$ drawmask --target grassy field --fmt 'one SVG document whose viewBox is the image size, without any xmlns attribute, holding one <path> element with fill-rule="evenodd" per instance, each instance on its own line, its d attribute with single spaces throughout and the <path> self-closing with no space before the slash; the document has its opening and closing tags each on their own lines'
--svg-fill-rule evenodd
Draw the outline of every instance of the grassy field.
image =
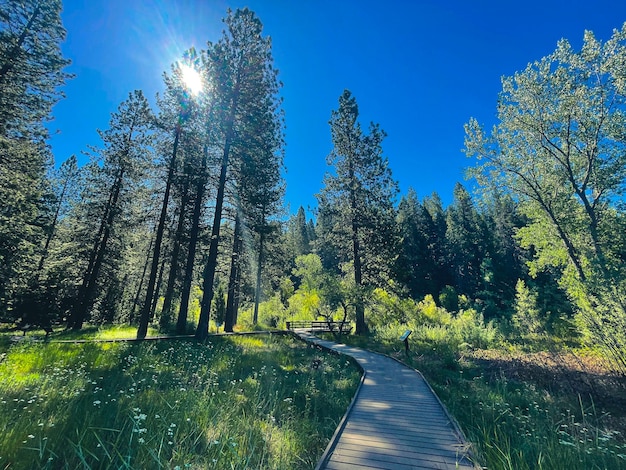
<svg viewBox="0 0 626 470">
<path fill-rule="evenodd" d="M 166 340 L 135 343 L 123 342 L 55 343 L 28 340 L 11 341 L 8 335 L 0 336 L 0 469 L 56 468 L 117 469 L 171 468 L 284 469 L 313 468 L 352 398 L 361 376 L 357 368 L 343 357 L 322 352 L 290 337 L 275 335 L 213 337 L 205 344 L 184 340 Z M 125 335 L 122 329 L 117 331 L 87 331 L 87 337 L 103 339 Z"/>
<path fill-rule="evenodd" d="M 345 342 L 391 355 L 422 372 L 472 442 L 479 461 L 490 470 L 579 469 L 626 469 L 626 379 L 610 373 L 597 359 L 569 351 L 530 353 L 522 349 L 500 344 L 487 348 L 470 347 L 460 339 L 456 342 L 454 331 L 416 326 L 410 338 L 410 353 L 406 355 L 402 344 L 398 339 L 404 328 L 396 325 L 382 328 L 365 337 L 347 336 Z"/>
</svg>

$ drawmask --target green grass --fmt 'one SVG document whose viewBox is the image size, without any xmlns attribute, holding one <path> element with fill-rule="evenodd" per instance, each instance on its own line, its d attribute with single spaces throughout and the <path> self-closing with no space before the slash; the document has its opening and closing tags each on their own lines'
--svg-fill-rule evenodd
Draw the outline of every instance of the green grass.
<svg viewBox="0 0 626 470">
<path fill-rule="evenodd" d="M 91 469 L 126 468 L 170 468 L 285 469 L 313 468 L 352 398 L 360 377 L 358 370 L 342 356 L 326 354 L 289 336 L 273 335 L 213 337 L 205 344 L 184 340 L 103 343 L 5 342 L 0 354 L 0 468 L 22 469 L 45 468 Z M 100 337 L 117 336 L 119 332 L 94 334 Z"/>
<path fill-rule="evenodd" d="M 611 469 L 626 468 L 626 417 L 624 380 L 604 372 L 595 371 L 585 377 L 566 367 L 552 367 L 540 360 L 524 354 L 514 355 L 508 354 L 495 343 L 491 344 L 490 355 L 493 359 L 487 360 L 475 349 L 460 341 L 454 331 L 417 327 L 410 337 L 410 354 L 405 356 L 403 344 L 398 340 L 402 329 L 392 325 L 375 329 L 370 336 L 347 336 L 345 342 L 388 354 L 421 371 L 474 445 L 474 452 L 482 464 L 491 470 L 504 469 L 516 470 L 535 469 Z M 525 357 L 524 367 L 518 357 Z M 596 380 L 590 385 L 581 382 Z"/>
</svg>

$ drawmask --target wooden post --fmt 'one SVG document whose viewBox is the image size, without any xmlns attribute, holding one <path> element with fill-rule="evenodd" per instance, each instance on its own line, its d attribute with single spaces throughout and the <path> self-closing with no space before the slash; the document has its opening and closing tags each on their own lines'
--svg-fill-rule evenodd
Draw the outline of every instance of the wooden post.
<svg viewBox="0 0 626 470">
<path fill-rule="evenodd" d="M 404 342 L 405 348 L 405 353 L 408 358 L 409 351 L 409 347 L 408 338 L 412 332 L 412 330 L 406 330 L 400 338 L 400 340 Z"/>
</svg>

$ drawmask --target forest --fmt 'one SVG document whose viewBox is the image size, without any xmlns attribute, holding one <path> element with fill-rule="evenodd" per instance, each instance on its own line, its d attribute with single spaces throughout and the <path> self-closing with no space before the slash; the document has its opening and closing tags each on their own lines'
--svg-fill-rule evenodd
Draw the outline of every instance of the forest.
<svg viewBox="0 0 626 470">
<path fill-rule="evenodd" d="M 492 324 L 511 334 L 528 335 L 542 332 L 602 349 L 615 369 L 625 371 L 624 218 L 622 194 L 624 179 L 624 28 L 603 45 L 588 31 L 581 51 L 574 51 L 564 39 L 553 54 L 504 79 L 498 107 L 499 123 L 489 134 L 473 119 L 466 126 L 466 153 L 474 162 L 467 172 L 480 184 L 481 194 L 472 196 L 460 182 L 455 188 L 452 203 L 445 208 L 436 192 L 420 199 L 413 188 L 401 196 L 382 147 L 386 134 L 379 124 L 361 125 L 357 100 L 347 89 L 339 98 L 337 109 L 329 110 L 332 147 L 315 217 L 308 220 L 302 207 L 289 218 L 284 208 L 284 123 L 277 70 L 273 66 L 271 44 L 258 17 L 248 9 L 227 12 L 223 36 L 203 50 L 190 49 L 163 76 L 163 88 L 154 110 L 141 90 L 131 91 L 88 152 L 90 161 L 79 168 L 75 155 L 57 165 L 47 143 L 45 122 L 71 76 L 63 70 L 70 62 L 59 52 L 65 33 L 60 18 L 61 2 L 4 6 L 1 55 L 1 135 L 0 314 L 3 321 L 80 330 L 84 324 L 135 324 L 138 338 L 145 337 L 149 323 L 165 332 L 192 333 L 201 339 L 216 328 L 283 327 L 285 320 L 342 317 L 354 322 L 359 335 L 379 325 L 413 320 L 427 303 L 455 315 L 465 312 L 481 324 Z"/>
<path fill-rule="evenodd" d="M 361 124 L 357 99 L 348 89 L 339 96 L 336 109 L 328 110 L 331 153 L 325 156 L 328 166 L 313 218 L 302 207 L 290 215 L 284 205 L 285 122 L 278 69 L 274 67 L 271 42 L 256 14 L 247 8 L 226 12 L 223 35 L 200 50 L 191 48 L 163 74 L 163 88 L 153 106 L 141 90 L 130 91 L 87 152 L 90 160 L 81 166 L 76 155 L 62 161 L 50 151 L 47 123 L 70 75 L 60 48 L 66 33 L 60 18 L 61 0 L 5 2 L 0 7 L 0 321 L 12 328 L 80 331 L 87 325 L 128 325 L 142 340 L 152 327 L 162 334 L 192 335 L 205 341 L 211 333 L 285 328 L 287 320 L 350 320 L 355 341 L 364 336 L 391 340 L 407 327 L 420 332 L 437 347 L 455 342 L 451 362 L 473 351 L 502 347 L 528 352 L 555 351 L 600 360 L 605 372 L 624 378 L 626 371 L 626 211 L 623 194 L 626 171 L 626 24 L 604 43 L 587 31 L 580 51 L 561 39 L 555 51 L 502 81 L 495 126 L 488 130 L 471 118 L 464 128 L 470 184 L 457 183 L 451 203 L 445 207 L 438 193 L 418 197 L 419 187 L 401 194 L 384 149 L 385 132 L 379 123 Z"/>
</svg>

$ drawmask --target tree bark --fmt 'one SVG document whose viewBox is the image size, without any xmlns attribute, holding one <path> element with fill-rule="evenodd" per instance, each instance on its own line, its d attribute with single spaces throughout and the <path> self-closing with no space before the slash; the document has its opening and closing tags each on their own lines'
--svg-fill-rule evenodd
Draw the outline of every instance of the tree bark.
<svg viewBox="0 0 626 470">
<path fill-rule="evenodd" d="M 224 332 L 233 332 L 233 328 L 236 323 L 236 308 L 237 304 L 236 299 L 239 289 L 238 281 L 239 263 L 241 252 L 242 243 L 241 240 L 241 225 L 239 211 L 237 211 L 236 218 L 232 253 L 231 258 L 231 265 L 229 277 L 228 291 L 225 317 Z"/>
<path fill-rule="evenodd" d="M 201 168 L 201 174 L 198 178 L 191 225 L 190 238 L 184 277 L 182 285 L 181 300 L 176 327 L 176 333 L 181 335 L 186 333 L 188 310 L 195 261 L 195 257 L 200 228 L 200 220 L 205 188 L 207 181 L 206 173 L 207 169 L 208 151 L 208 144 L 205 144 Z"/>
<path fill-rule="evenodd" d="M 213 296 L 213 285 L 217 263 L 217 259 L 223 204 L 224 200 L 225 186 L 230 151 L 233 135 L 233 120 L 231 119 L 224 147 L 216 200 L 216 204 L 211 236 L 208 259 L 203 274 L 203 294 L 201 305 L 200 316 L 195 335 L 198 340 L 204 340 L 208 337 L 210 316 L 211 303 Z M 233 114 L 231 111 L 231 118 L 234 118 Z"/>
<path fill-rule="evenodd" d="M 101 266 L 114 217 L 114 211 L 120 194 L 124 170 L 122 167 L 119 173 L 109 197 L 93 250 L 92 251 L 87 269 L 79 293 L 78 301 L 74 309 L 69 326 L 74 330 L 82 330 L 85 314 L 91 308 L 91 304 L 95 290 L 96 280 Z"/>
<path fill-rule="evenodd" d="M 263 228 L 260 232 L 259 249 L 256 277 L 255 297 L 255 301 L 253 317 L 253 324 L 256 325 L 258 321 L 258 315 L 260 299 L 261 291 L 261 278 L 263 257 L 264 239 L 264 231 Z"/>
<path fill-rule="evenodd" d="M 44 246 L 41 258 L 39 262 L 37 270 L 38 274 L 43 270 L 44 264 L 47 257 L 48 252 L 50 243 L 54 236 L 59 215 L 67 187 L 69 183 L 69 178 L 66 178 L 65 182 L 64 182 L 60 197 L 54 214 L 52 223 L 50 228 L 50 232 L 47 237 Z"/>
<path fill-rule="evenodd" d="M 150 260 L 150 252 L 152 251 L 152 247 L 154 242 L 154 237 L 152 237 L 149 244 L 148 251 L 146 255 L 146 261 L 145 261 L 136 295 L 134 299 L 131 311 L 129 317 L 129 325 L 132 325 L 134 322 L 134 316 L 137 304 L 138 304 L 145 277 Z"/>
<path fill-rule="evenodd" d="M 151 269 L 145 300 L 141 312 L 140 321 L 137 334 L 137 339 L 143 339 L 146 337 L 151 310 L 151 306 L 155 288 L 162 240 L 163 236 L 172 181 L 174 174 L 177 150 L 181 132 L 181 123 L 179 122 L 176 127 L 172 156 L 169 167 L 162 207 L 156 233 L 153 254 Z"/>
<path fill-rule="evenodd" d="M 181 245 L 181 241 L 186 213 L 186 206 L 188 201 L 189 183 L 189 175 L 187 175 L 185 181 L 181 197 L 179 217 L 175 234 L 169 273 L 165 294 L 163 307 L 161 312 L 160 325 L 162 329 L 168 328 L 170 323 L 170 313 L 176 281 L 179 277 L 179 257 Z"/>
<path fill-rule="evenodd" d="M 355 308 L 355 312 L 356 328 L 355 333 L 359 335 L 367 333 L 368 329 L 365 320 L 364 306 L 363 302 L 361 289 L 362 285 L 362 277 L 361 252 L 359 239 L 357 215 L 358 208 L 354 188 L 356 179 L 353 161 L 353 153 L 351 144 L 350 143 L 349 168 L 350 194 L 351 224 L 353 260 L 355 284 L 357 291 L 357 296 Z"/>
</svg>

